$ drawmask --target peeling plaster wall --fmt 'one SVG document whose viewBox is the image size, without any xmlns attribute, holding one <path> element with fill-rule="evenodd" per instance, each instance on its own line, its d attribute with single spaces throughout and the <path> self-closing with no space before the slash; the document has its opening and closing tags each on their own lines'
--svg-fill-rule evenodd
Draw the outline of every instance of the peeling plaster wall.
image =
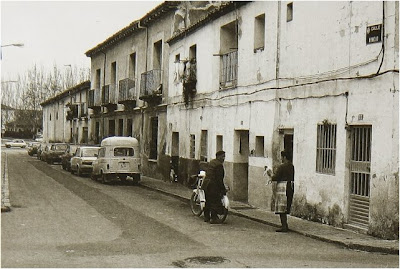
<svg viewBox="0 0 400 269">
<path fill-rule="evenodd" d="M 170 76 L 170 85 L 168 115 L 169 128 L 167 137 L 169 141 L 173 132 L 179 132 L 181 158 L 189 160 L 190 134 L 196 134 L 196 158 L 199 158 L 200 136 L 202 130 L 208 130 L 208 158 L 214 158 L 216 150 L 216 135 L 223 135 L 223 148 L 226 152 L 225 168 L 226 174 L 225 182 L 231 187 L 230 197 L 235 197 L 241 191 L 234 188 L 239 185 L 235 180 L 235 130 L 249 130 L 249 152 L 255 148 L 255 136 L 264 136 L 264 157 L 249 155 L 248 180 L 248 204 L 269 210 L 273 204 L 272 185 L 266 185 L 268 178 L 264 175 L 264 166 L 273 167 L 278 165 L 282 138 L 279 128 L 294 130 L 295 193 L 292 215 L 341 227 L 347 222 L 348 214 L 350 172 L 348 162 L 349 146 L 347 125 L 372 125 L 372 146 L 370 220 L 369 233 L 386 238 L 398 238 L 398 144 L 399 138 L 398 129 L 398 73 L 388 73 L 372 78 L 356 78 L 362 76 L 375 74 L 380 66 L 382 43 L 365 45 L 366 26 L 382 23 L 382 2 L 328 2 L 323 4 L 314 2 L 293 2 L 294 20 L 286 23 L 286 2 L 254 2 L 219 18 L 171 45 L 170 70 L 175 70 L 175 55 L 179 53 L 182 58 L 188 58 L 190 45 L 197 44 L 197 94 L 186 108 L 182 101 L 182 86 Z M 238 87 L 219 91 L 219 57 L 213 55 L 220 51 L 220 27 L 236 19 L 239 23 L 239 52 Z M 316 151 L 317 125 L 325 120 L 337 124 L 336 166 L 334 175 L 316 173 Z M 398 13 L 395 2 L 385 2 L 385 57 L 380 70 L 398 69 Z M 266 21 L 265 50 L 253 52 L 254 18 L 265 12 Z M 170 142 L 167 142 L 167 154 L 170 154 Z M 339 77 L 352 79 L 334 79 Z"/>
</svg>

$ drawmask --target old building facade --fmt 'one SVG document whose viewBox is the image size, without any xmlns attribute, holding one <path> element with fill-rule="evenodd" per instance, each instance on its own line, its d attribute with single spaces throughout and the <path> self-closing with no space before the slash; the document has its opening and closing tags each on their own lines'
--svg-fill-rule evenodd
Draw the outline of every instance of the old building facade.
<svg viewBox="0 0 400 269">
<path fill-rule="evenodd" d="M 140 142 L 144 174 L 161 179 L 169 178 L 170 162 L 177 168 L 180 182 L 184 185 L 189 175 L 196 173 L 202 163 L 210 161 L 218 150 L 226 151 L 225 170 L 225 181 L 230 188 L 229 197 L 270 211 L 274 202 L 273 190 L 265 171 L 280 164 L 280 151 L 284 149 L 292 152 L 295 169 L 295 193 L 291 215 L 340 227 L 348 227 L 384 238 L 398 238 L 399 200 L 398 170 L 399 158 L 399 102 L 398 95 L 399 21 L 398 2 L 316 2 L 258 1 L 252 2 L 176 1 L 163 3 L 86 53 L 91 59 L 91 83 L 77 86 L 71 91 L 43 103 L 43 135 L 51 140 L 82 142 L 81 139 L 98 143 L 105 137 L 116 135 L 137 137 Z M 88 119 L 77 116 L 67 121 L 67 110 L 72 105 L 78 105 L 87 99 Z"/>
<path fill-rule="evenodd" d="M 88 113 L 87 100 L 87 95 L 90 88 L 90 81 L 85 81 L 41 103 L 43 110 L 43 139 L 47 142 L 66 142 L 78 144 L 82 144 L 95 143 L 89 136 L 89 126 L 90 118 Z"/>
<path fill-rule="evenodd" d="M 91 58 L 91 69 L 92 87 L 89 93 L 89 106 L 92 118 L 90 135 L 97 142 L 106 137 L 116 135 L 131 136 L 137 138 L 140 142 L 143 161 L 142 167 L 145 174 L 161 179 L 169 171 L 169 160 L 164 159 L 166 139 L 166 106 L 168 87 L 168 67 L 167 63 L 169 52 L 165 41 L 171 37 L 171 25 L 178 2 L 164 2 L 148 13 L 139 20 L 135 21 L 94 48 L 86 52 L 87 56 Z"/>
<path fill-rule="evenodd" d="M 262 1 L 257 2 L 224 2 L 199 21 L 185 28 L 167 41 L 170 47 L 169 64 L 169 99 L 167 111 L 168 128 L 166 154 L 179 160 L 180 176 L 185 177 L 197 168 L 199 163 L 214 158 L 216 151 L 223 149 L 227 153 L 225 162 L 226 180 L 231 189 L 230 195 L 233 199 L 247 202 L 252 205 L 270 210 L 274 200 L 272 186 L 266 184 L 265 167 L 276 167 L 280 162 L 280 151 L 284 149 L 293 151 L 295 171 L 295 193 L 292 215 L 337 226 L 353 228 L 386 238 L 398 238 L 398 107 L 398 2 L 286 2 Z M 186 15 L 187 4 L 179 8 Z"/>
</svg>

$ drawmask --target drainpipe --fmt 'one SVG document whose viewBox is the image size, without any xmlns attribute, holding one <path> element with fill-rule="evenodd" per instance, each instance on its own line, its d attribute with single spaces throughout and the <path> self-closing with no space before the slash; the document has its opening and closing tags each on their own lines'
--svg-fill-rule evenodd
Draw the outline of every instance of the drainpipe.
<svg viewBox="0 0 400 269">
<path fill-rule="evenodd" d="M 272 165 L 276 164 L 279 159 L 278 154 L 280 151 L 280 141 L 279 130 L 278 130 L 280 122 L 281 104 L 279 99 L 280 71 L 280 40 L 281 32 L 280 34 L 281 28 L 281 6 L 282 4 L 280 0 L 277 3 L 277 32 L 276 55 L 276 80 L 275 101 L 275 112 L 273 124 L 272 135 L 271 161 Z"/>
<path fill-rule="evenodd" d="M 104 58 L 103 71 L 103 88 L 105 85 L 105 81 L 106 65 L 106 53 L 102 51 L 99 51 L 104 54 Z M 102 122 L 102 130 L 103 128 L 102 133 L 103 135 L 102 140 L 105 136 L 105 120 L 103 114 L 101 114 Z M 100 100 L 102 96 L 102 91 L 100 87 Z M 101 101 L 100 102 L 101 104 Z"/>
<path fill-rule="evenodd" d="M 148 49 L 148 27 L 142 26 L 141 24 L 141 20 L 139 20 L 138 24 L 138 28 L 141 29 L 145 29 L 145 35 L 146 35 L 145 39 L 146 43 L 145 46 L 145 72 L 147 72 L 148 64 L 148 57 L 147 53 Z M 141 151 L 143 155 L 144 143 L 144 109 L 145 108 L 141 107 L 141 131 L 140 129 Z M 140 94 L 140 89 L 139 91 L 139 96 Z M 142 161 L 143 163 L 143 159 L 142 157 Z M 143 168 L 143 164 L 142 162 L 142 166 Z"/>
</svg>

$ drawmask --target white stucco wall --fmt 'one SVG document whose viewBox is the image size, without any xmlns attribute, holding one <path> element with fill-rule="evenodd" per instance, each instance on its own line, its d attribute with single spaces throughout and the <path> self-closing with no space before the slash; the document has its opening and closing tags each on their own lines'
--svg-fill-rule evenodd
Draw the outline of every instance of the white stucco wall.
<svg viewBox="0 0 400 269">
<path fill-rule="evenodd" d="M 182 100 L 182 84 L 176 82 L 171 73 L 168 112 L 169 138 L 173 132 L 179 132 L 181 157 L 189 158 L 190 134 L 196 134 L 196 156 L 199 157 L 201 130 L 208 130 L 208 148 L 209 158 L 214 158 L 216 149 L 216 135 L 223 135 L 224 147 L 226 153 L 226 181 L 232 185 L 232 166 L 235 160 L 234 130 L 249 130 L 249 151 L 255 149 L 255 136 L 264 136 L 264 157 L 249 156 L 248 203 L 270 210 L 272 195 L 271 185 L 266 185 L 267 178 L 263 174 L 265 165 L 271 167 L 278 164 L 277 153 L 282 138 L 277 131 L 281 128 L 294 130 L 295 201 L 299 215 L 302 207 L 309 206 L 317 210 L 322 222 L 347 221 L 349 192 L 348 143 L 348 125 L 372 125 L 371 200 L 370 210 L 371 226 L 378 226 L 383 218 L 385 225 L 398 216 L 398 206 L 389 210 L 390 199 L 398 202 L 398 71 L 393 74 L 392 69 L 398 70 L 398 13 L 395 2 L 385 2 L 385 55 L 382 63 L 382 42 L 366 45 L 366 27 L 382 23 L 383 13 L 382 2 L 354 2 L 293 2 L 293 21 L 286 22 L 286 7 L 289 2 L 258 2 L 250 3 L 211 22 L 170 45 L 169 70 L 175 70 L 175 55 L 180 54 L 181 59 L 188 59 L 190 46 L 197 44 L 197 94 L 186 108 Z M 219 57 L 214 55 L 219 53 L 220 27 L 238 18 L 239 24 L 239 50 L 238 87 L 226 90 L 219 90 Z M 325 120 L 337 125 L 337 142 L 335 175 L 316 173 L 316 149 L 317 125 Z M 264 13 L 266 19 L 265 50 L 254 52 L 254 17 Z M 387 73 L 373 78 L 378 70 Z M 167 146 L 167 155 L 171 149 L 170 142 Z M 371 78 L 360 78 L 371 74 Z"/>
</svg>

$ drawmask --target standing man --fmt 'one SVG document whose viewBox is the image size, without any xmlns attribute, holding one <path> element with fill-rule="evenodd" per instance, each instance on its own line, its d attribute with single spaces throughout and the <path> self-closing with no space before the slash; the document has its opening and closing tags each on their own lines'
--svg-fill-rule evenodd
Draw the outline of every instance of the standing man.
<svg viewBox="0 0 400 269">
<path fill-rule="evenodd" d="M 275 200 L 275 213 L 280 215 L 281 225 L 282 225 L 281 229 L 276 230 L 276 232 L 288 232 L 287 214 L 291 213 L 290 212 L 291 206 L 293 198 L 294 188 L 294 167 L 292 163 L 292 153 L 288 151 L 282 151 L 281 154 L 282 159 L 282 163 L 277 169 L 275 174 L 273 176 L 271 170 L 268 170 L 268 175 L 272 177 L 272 181 L 277 181 Z"/>
<path fill-rule="evenodd" d="M 224 182 L 224 169 L 223 165 L 225 158 L 225 151 L 218 151 L 216 154 L 216 159 L 210 160 L 209 168 L 207 172 L 207 176 L 210 180 L 207 186 L 205 191 L 206 199 L 206 205 L 204 211 L 204 221 L 207 222 L 209 221 L 212 224 L 220 223 L 217 216 L 217 212 L 218 208 L 222 207 L 221 198 L 226 194 L 226 190 Z"/>
</svg>

